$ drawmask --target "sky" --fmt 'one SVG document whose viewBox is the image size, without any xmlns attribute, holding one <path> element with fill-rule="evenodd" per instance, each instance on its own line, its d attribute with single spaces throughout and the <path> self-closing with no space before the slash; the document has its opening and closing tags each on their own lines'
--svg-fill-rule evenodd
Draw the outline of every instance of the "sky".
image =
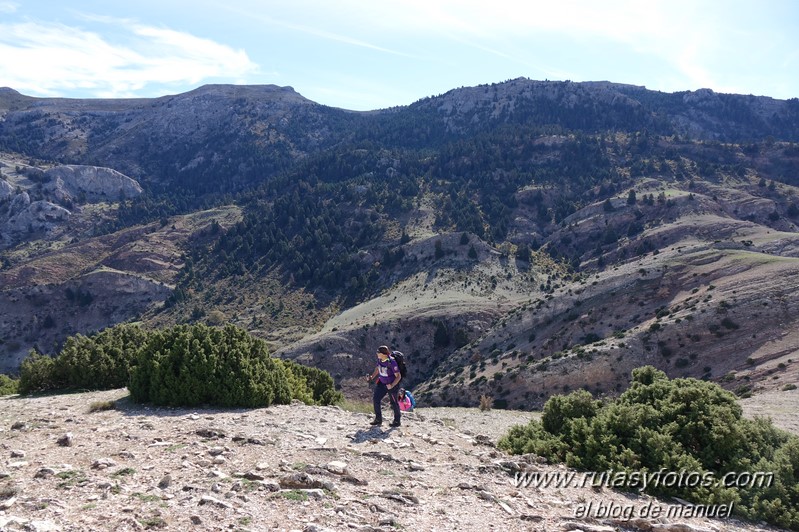
<svg viewBox="0 0 799 532">
<path fill-rule="evenodd" d="M 0 0 L 0 87 L 9 87 L 29 96 L 84 98 L 154 97 L 185 92 L 209 83 L 291 86 L 303 96 L 321 104 L 353 110 L 372 110 L 404 105 L 460 87 L 496 83 L 521 77 L 537 80 L 606 81 L 639 85 L 666 93 L 707 88 L 723 93 L 749 94 L 784 99 L 799 97 L 799 3 L 794 0 L 549 0 L 113 0 Z"/>
</svg>

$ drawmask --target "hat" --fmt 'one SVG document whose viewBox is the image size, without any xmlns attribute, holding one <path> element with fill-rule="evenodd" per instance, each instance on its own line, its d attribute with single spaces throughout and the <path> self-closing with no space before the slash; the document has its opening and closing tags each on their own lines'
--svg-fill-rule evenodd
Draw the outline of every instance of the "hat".
<svg viewBox="0 0 799 532">
<path fill-rule="evenodd" d="M 386 355 L 390 355 L 390 352 L 388 347 L 384 345 L 378 348 L 378 352 L 379 352 Z"/>
</svg>

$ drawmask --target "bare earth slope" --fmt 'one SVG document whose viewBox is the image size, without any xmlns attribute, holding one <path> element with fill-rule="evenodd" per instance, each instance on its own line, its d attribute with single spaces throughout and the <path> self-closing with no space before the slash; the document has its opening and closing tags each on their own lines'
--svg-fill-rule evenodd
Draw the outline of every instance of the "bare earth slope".
<svg viewBox="0 0 799 532">
<path fill-rule="evenodd" d="M 401 429 L 383 430 L 368 427 L 369 416 L 332 407 L 284 406 L 250 410 L 202 410 L 150 408 L 130 403 L 125 390 L 0 400 L 0 444 L 3 456 L 0 468 L 0 530 L 269 530 L 508 530 L 570 531 L 655 530 L 678 531 L 771 530 L 767 527 L 735 521 L 680 517 L 653 519 L 575 518 L 575 512 L 591 503 L 594 516 L 600 505 L 639 512 L 648 505 L 668 507 L 668 502 L 592 487 L 541 488 L 513 486 L 512 471 L 525 467 L 538 472 L 567 472 L 565 468 L 537 463 L 532 457 L 507 457 L 492 446 L 511 425 L 526 422 L 532 414 L 518 411 L 489 411 L 456 408 L 422 409 L 405 417 Z M 90 405 L 116 400 L 117 409 L 89 413 Z"/>
<path fill-rule="evenodd" d="M 150 223 L 75 242 L 65 242 L 40 252 L 23 248 L 18 253 L 31 255 L 0 272 L 0 331 L 6 355 L 0 359 L 0 372 L 14 372 L 32 347 L 47 353 L 55 352 L 67 336 L 78 333 L 89 334 L 124 321 L 137 319 L 148 310 L 158 306 L 172 294 L 177 276 L 184 265 L 182 254 L 189 241 L 215 223 L 226 226 L 240 220 L 240 210 L 235 207 L 222 207 L 173 218 L 166 224 Z"/>
</svg>

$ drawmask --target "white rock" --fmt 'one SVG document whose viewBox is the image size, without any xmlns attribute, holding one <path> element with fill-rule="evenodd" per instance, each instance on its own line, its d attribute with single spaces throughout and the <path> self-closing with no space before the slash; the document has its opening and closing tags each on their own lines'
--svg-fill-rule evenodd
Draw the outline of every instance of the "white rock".
<svg viewBox="0 0 799 532">
<path fill-rule="evenodd" d="M 212 470 L 208 475 L 210 478 L 225 479 L 229 478 L 229 475 L 221 471 L 217 470 Z"/>
<path fill-rule="evenodd" d="M 8 182 L 3 179 L 0 179 L 0 199 L 5 199 L 11 197 L 14 193 L 14 189 Z"/>
<path fill-rule="evenodd" d="M 341 475 L 347 474 L 347 470 L 348 464 L 342 461 L 330 461 L 325 467 L 329 471 L 333 473 Z"/>
<path fill-rule="evenodd" d="M 63 165 L 48 170 L 44 173 L 51 178 L 45 187 L 53 192 L 54 196 L 60 201 L 84 198 L 90 202 L 118 200 L 124 198 L 134 198 L 139 196 L 143 191 L 138 182 L 131 178 L 115 170 L 103 167 L 76 165 Z"/>
<path fill-rule="evenodd" d="M 226 450 L 222 447 L 216 446 L 218 447 L 213 447 L 207 451 L 212 456 L 217 456 L 223 454 Z"/>
<path fill-rule="evenodd" d="M 118 465 L 115 461 L 109 458 L 102 458 L 95 461 L 92 465 L 92 469 L 104 469 Z"/>
<path fill-rule="evenodd" d="M 205 495 L 201 498 L 199 502 L 200 505 L 210 504 L 216 506 L 227 509 L 232 509 L 233 507 L 232 505 L 223 501 L 217 499 L 213 497 Z"/>
<path fill-rule="evenodd" d="M 412 471 L 424 471 L 425 467 L 421 464 L 417 462 L 412 461 L 408 463 L 408 469 Z"/>
</svg>

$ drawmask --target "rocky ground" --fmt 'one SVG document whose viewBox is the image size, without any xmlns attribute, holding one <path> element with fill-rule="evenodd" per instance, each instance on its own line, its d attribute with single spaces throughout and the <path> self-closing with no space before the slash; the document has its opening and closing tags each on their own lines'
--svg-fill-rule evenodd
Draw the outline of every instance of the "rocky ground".
<svg viewBox="0 0 799 532">
<path fill-rule="evenodd" d="M 514 487 L 514 471 L 522 468 L 542 472 L 568 472 L 565 468 L 502 454 L 493 445 L 510 426 L 525 422 L 533 415 L 527 412 L 452 408 L 421 409 L 404 417 L 401 429 L 369 427 L 371 416 L 334 407 L 311 407 L 299 404 L 249 410 L 154 408 L 131 403 L 126 390 L 0 399 L 0 530 L 252 530 L 355 531 L 392 530 L 519 530 L 566 531 L 659 530 L 672 531 L 773 530 L 761 524 L 693 517 L 639 518 L 645 507 L 686 509 L 674 500 L 669 502 L 592 487 Z M 627 519 L 624 512 L 636 512 L 636 517 Z"/>
<path fill-rule="evenodd" d="M 758 393 L 749 398 L 740 401 L 745 416 L 754 417 L 758 416 L 770 418 L 776 427 L 799 436 L 799 416 L 797 416 L 797 405 L 799 405 L 799 389 L 793 389 L 775 390 Z"/>
</svg>

